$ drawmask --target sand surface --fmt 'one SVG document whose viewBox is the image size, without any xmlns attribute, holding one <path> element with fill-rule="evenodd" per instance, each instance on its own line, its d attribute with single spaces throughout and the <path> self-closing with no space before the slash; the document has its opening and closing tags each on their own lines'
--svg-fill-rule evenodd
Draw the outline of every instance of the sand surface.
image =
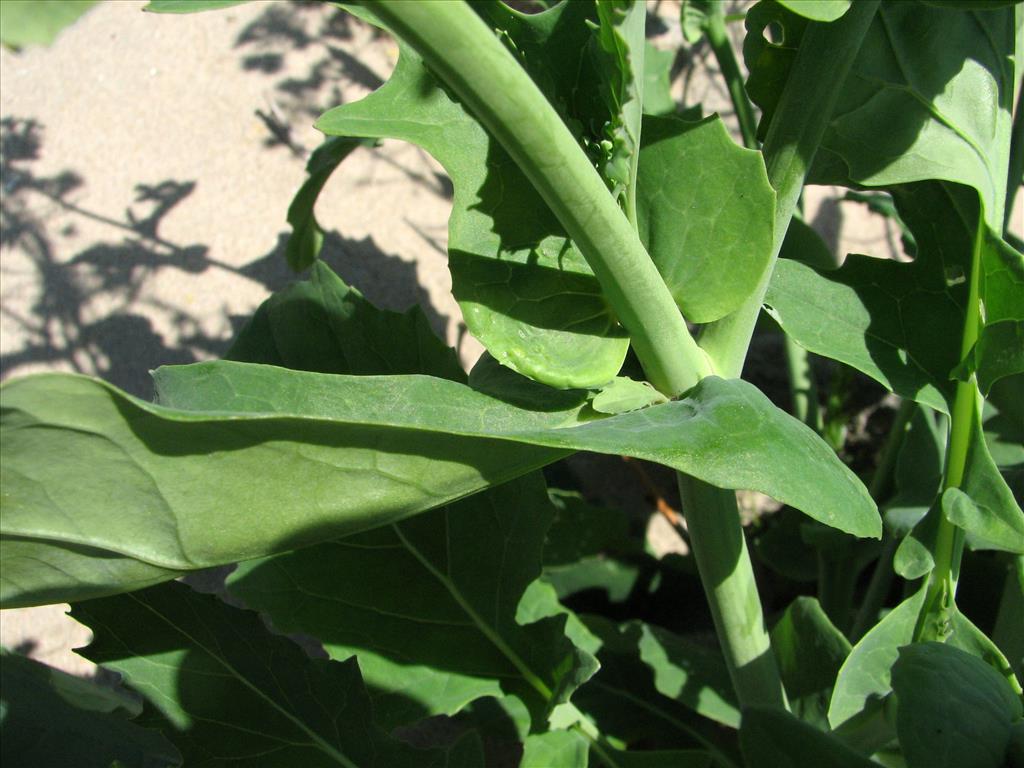
<svg viewBox="0 0 1024 768">
<path fill-rule="evenodd" d="M 215 13 L 173 17 L 140 13 L 142 1 L 114 0 L 99 5 L 48 48 L 0 52 L 0 125 L 2 132 L 3 231 L 0 240 L 0 366 L 4 377 L 55 369 L 101 375 L 135 395 L 150 396 L 148 370 L 164 363 L 185 363 L 220 355 L 244 319 L 271 292 L 293 279 L 282 258 L 287 204 L 304 178 L 304 158 L 322 139 L 311 123 L 326 108 L 361 97 L 386 79 L 398 54 L 393 42 L 325 5 L 257 2 Z M 331 231 L 324 255 L 330 266 L 382 308 L 403 309 L 418 303 L 468 367 L 481 352 L 478 343 L 463 334 L 446 267 L 445 244 L 451 185 L 430 156 L 412 146 L 387 141 L 379 150 L 359 150 L 333 175 L 318 204 L 318 219 Z M 87 642 L 88 632 L 63 615 L 66 605 L 0 613 L 0 642 L 63 668 L 87 673 L 92 667 L 68 650 Z M 838 249 L 887 255 L 896 238 L 879 219 L 866 219 L 860 206 L 833 201 L 831 190 L 816 190 L 808 199 L 808 216 Z M 706 111 L 731 112 L 706 47 L 692 53 L 693 74 L 676 79 L 677 92 L 687 88 L 687 103 L 703 102 Z M 678 40 L 677 3 L 663 2 L 662 45 Z"/>
</svg>

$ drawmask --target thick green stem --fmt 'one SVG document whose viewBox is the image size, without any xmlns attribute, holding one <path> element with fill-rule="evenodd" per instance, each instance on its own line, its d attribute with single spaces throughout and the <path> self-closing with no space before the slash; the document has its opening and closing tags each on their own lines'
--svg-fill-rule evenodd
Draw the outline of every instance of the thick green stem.
<svg viewBox="0 0 1024 768">
<path fill-rule="evenodd" d="M 709 42 L 727 86 L 733 104 L 744 146 L 751 149 L 757 149 L 756 124 L 753 108 L 746 94 L 743 79 L 728 34 L 723 13 L 724 0 L 715 0 L 712 4 L 706 31 Z"/>
<path fill-rule="evenodd" d="M 740 702 L 745 706 L 786 707 L 786 701 L 775 658 L 772 652 L 747 546 L 737 510 L 735 492 L 710 485 L 679 473 L 678 482 L 692 548 L 728 668 Z"/>
<path fill-rule="evenodd" d="M 763 149 L 769 179 L 777 194 L 773 251 L 770 264 L 757 288 L 737 311 L 707 326 L 700 340 L 701 347 L 707 352 L 718 374 L 729 377 L 739 377 L 776 260 L 813 159 L 833 112 L 839 93 L 879 4 L 879 0 L 858 0 L 841 19 L 830 23 L 813 23 L 808 26 L 766 137 Z"/>
<path fill-rule="evenodd" d="M 605 297 L 630 335 L 635 350 L 652 384 L 665 394 L 676 397 L 713 371 L 707 358 L 694 341 L 672 297 L 637 234 L 608 191 L 605 184 L 553 107 L 490 29 L 464 2 L 409 2 L 402 0 L 379 0 L 371 5 L 379 17 L 421 54 L 434 72 L 447 84 L 515 160 L 579 248 L 600 283 Z"/>
</svg>

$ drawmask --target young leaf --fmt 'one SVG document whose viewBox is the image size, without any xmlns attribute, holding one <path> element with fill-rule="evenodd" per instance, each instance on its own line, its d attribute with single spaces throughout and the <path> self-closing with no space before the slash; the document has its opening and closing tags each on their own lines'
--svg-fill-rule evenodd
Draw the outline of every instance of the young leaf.
<svg viewBox="0 0 1024 768">
<path fill-rule="evenodd" d="M 908 768 L 1001 768 L 1010 738 L 1011 724 L 1022 717 L 1021 700 L 991 667 L 968 653 L 941 643 L 921 643 L 902 648 L 892 671 L 892 684 L 898 700 L 897 729 Z"/>
<path fill-rule="evenodd" d="M 775 198 L 760 153 L 735 145 L 718 116 L 713 116 L 695 123 L 668 117 L 647 117 L 644 123 L 637 196 L 639 234 L 685 317 L 692 322 L 704 323 L 718 319 L 735 310 L 761 280 L 771 258 Z"/>
<path fill-rule="evenodd" d="M 861 713 L 879 706 L 882 700 L 891 690 L 891 670 L 898 657 L 900 647 L 912 642 L 916 625 L 925 598 L 926 588 L 921 588 L 891 611 L 855 645 L 839 672 L 828 711 L 828 720 L 834 730 Z"/>
<path fill-rule="evenodd" d="M 314 209 L 318 196 L 332 173 L 351 152 L 368 142 L 341 137 L 330 137 L 311 154 L 305 170 L 309 176 L 299 189 L 288 209 L 287 220 L 293 230 L 286 246 L 286 258 L 289 265 L 296 273 L 311 266 L 320 253 L 323 242 L 323 231 L 316 219 Z"/>
<path fill-rule="evenodd" d="M 269 616 L 278 629 L 317 636 L 333 659 L 358 658 L 363 677 L 373 689 L 372 696 L 379 723 L 389 729 L 433 714 L 455 714 L 478 697 L 514 694 L 541 714 L 571 692 L 565 688 L 573 674 L 585 678 L 594 671 L 592 658 L 575 650 L 564 634 L 565 619 L 553 618 L 523 627 L 516 622 L 517 607 L 528 584 L 540 575 L 543 540 L 553 514 L 541 478 L 535 474 L 430 512 L 409 521 L 280 556 L 241 564 L 229 579 L 229 592 Z M 296 588 L 305 598 L 294 600 Z"/>
<path fill-rule="evenodd" d="M 816 768 L 871 768 L 876 764 L 852 750 L 842 742 L 781 710 L 752 707 L 744 710 L 740 733 L 740 741 L 748 768 L 801 768 L 812 765 Z"/>
<path fill-rule="evenodd" d="M 980 427 L 976 423 L 972 428 L 963 481 L 959 490 L 950 488 L 943 497 L 943 512 L 951 522 L 967 531 L 967 543 L 973 549 L 993 549 L 1024 555 L 1024 514 L 991 457 Z"/>
<path fill-rule="evenodd" d="M 769 494 L 827 524 L 857 535 L 880 535 L 878 512 L 862 484 L 812 431 L 773 406 L 755 387 L 739 380 L 705 379 L 680 400 L 605 419 L 581 422 L 581 410 L 529 412 L 452 382 L 423 376 L 336 376 L 222 361 L 161 369 L 155 375 L 162 406 L 141 402 L 99 381 L 73 375 L 47 374 L 3 384 L 3 546 L 21 550 L 22 561 L 5 559 L 4 598 L 10 605 L 113 593 L 125 587 L 110 563 L 129 569 L 134 582 L 173 577 L 174 572 L 257 557 L 384 525 L 518 476 L 578 449 L 653 460 L 723 487 L 746 487 Z M 49 566 L 46 584 L 34 572 L 44 555 Z M 113 511 L 108 501 L 114 494 L 122 502 Z"/>
<path fill-rule="evenodd" d="M 372 706 L 355 661 L 341 663 L 310 658 L 289 639 L 270 634 L 255 614 L 230 607 L 211 596 L 201 595 L 182 584 L 172 583 L 129 595 L 100 599 L 73 606 L 72 616 L 94 630 L 94 641 L 79 653 L 89 659 L 119 673 L 148 700 L 140 722 L 159 727 L 180 751 L 186 764 L 274 766 L 293 765 L 354 768 L 444 765 L 443 755 L 416 751 L 390 739 L 374 721 Z"/>
<path fill-rule="evenodd" d="M 591 401 L 591 408 L 600 413 L 614 415 L 642 409 L 651 405 L 668 402 L 667 398 L 647 383 L 642 381 L 635 381 L 627 377 L 617 377 L 607 386 L 602 388 Z"/>
<path fill-rule="evenodd" d="M 802 597 L 793 602 L 771 630 L 771 640 L 793 714 L 821 730 L 828 730 L 827 712 L 834 684 L 839 670 L 851 651 L 851 646 L 844 636 L 830 621 L 815 598 Z"/>
<path fill-rule="evenodd" d="M 449 264 L 455 294 L 469 329 L 500 362 L 532 378 L 557 387 L 595 387 L 609 382 L 620 369 L 629 341 L 610 314 L 590 267 L 528 180 L 502 148 L 438 82 L 411 48 L 400 42 L 400 58 L 393 75 L 383 87 L 361 101 L 337 107 L 322 116 L 316 126 L 330 135 L 398 138 L 419 145 L 440 162 L 454 182 L 454 201 L 449 227 Z M 531 17 L 489 4 L 480 11 L 496 14 L 489 22 L 502 32 L 552 101 L 570 112 L 584 52 L 590 40 L 587 4 L 568 3 Z M 586 125 L 595 115 L 581 115 L 575 118 Z"/>
<path fill-rule="evenodd" d="M 558 731 L 532 735 L 525 740 L 522 759 L 518 768 L 588 768 L 588 742 L 584 737 L 573 731 Z"/>
<path fill-rule="evenodd" d="M 142 765 L 156 767 L 181 765 L 181 755 L 157 731 L 142 727 L 128 719 L 139 714 L 142 705 L 126 694 L 68 674 L 35 661 L 5 651 L 0 654 L 0 709 L 3 713 L 3 738 L 0 742 L 0 758 L 4 765 L 40 766 L 73 765 L 83 768 L 107 768 L 116 761 L 129 765 Z"/>
</svg>

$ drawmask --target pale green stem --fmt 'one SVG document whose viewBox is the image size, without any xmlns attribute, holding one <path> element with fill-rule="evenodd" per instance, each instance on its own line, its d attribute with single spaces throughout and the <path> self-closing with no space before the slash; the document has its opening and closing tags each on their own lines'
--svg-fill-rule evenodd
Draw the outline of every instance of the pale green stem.
<svg viewBox="0 0 1024 768">
<path fill-rule="evenodd" d="M 879 4 L 879 0 L 858 0 L 842 18 L 830 23 L 813 23 L 808 26 L 768 131 L 763 148 L 769 179 L 777 194 L 773 250 L 769 265 L 757 287 L 737 311 L 705 327 L 699 343 L 711 358 L 716 371 L 724 377 L 740 376 L 752 335 L 775 264 L 807 174 L 836 104 L 839 93 Z"/>
<path fill-rule="evenodd" d="M 737 119 L 744 144 L 748 149 L 757 149 L 756 122 L 752 105 L 746 95 L 743 79 L 730 41 L 723 14 L 723 0 L 713 0 L 705 32 L 727 86 Z"/>
<path fill-rule="evenodd" d="M 818 402 L 818 392 L 810 362 L 809 353 L 806 349 L 795 342 L 788 334 L 784 334 L 784 340 L 794 416 L 820 434 L 824 428 Z"/>
<path fill-rule="evenodd" d="M 739 519 L 734 492 L 718 488 L 679 473 L 678 481 L 691 544 L 728 668 L 740 702 L 745 706 L 786 707 L 786 701 L 775 658 L 772 652 L 745 538 Z"/>
<path fill-rule="evenodd" d="M 403 0 L 379 0 L 371 5 L 380 18 L 420 53 L 434 72 L 447 84 L 515 160 L 579 248 L 600 283 L 605 297 L 630 336 L 632 344 L 652 384 L 666 395 L 677 396 L 713 372 L 708 360 L 694 341 L 668 289 L 630 223 L 607 190 L 606 185 L 553 107 L 490 29 L 464 2 L 407 2 Z"/>
</svg>

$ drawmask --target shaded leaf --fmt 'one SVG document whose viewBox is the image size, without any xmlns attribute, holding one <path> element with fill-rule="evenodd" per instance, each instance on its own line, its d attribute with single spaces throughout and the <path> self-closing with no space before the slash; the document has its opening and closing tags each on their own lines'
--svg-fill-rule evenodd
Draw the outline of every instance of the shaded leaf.
<svg viewBox="0 0 1024 768">
<path fill-rule="evenodd" d="M 803 768 L 810 765 L 820 768 L 870 768 L 876 764 L 856 753 L 842 742 L 781 710 L 751 707 L 744 710 L 740 733 L 740 741 L 748 768 Z"/>
<path fill-rule="evenodd" d="M 519 768 L 588 768 L 588 741 L 576 732 L 560 730 L 529 736 L 524 743 L 524 752 Z"/>
<path fill-rule="evenodd" d="M 771 642 L 793 714 L 821 730 L 829 730 L 827 713 L 832 691 L 838 672 L 851 650 L 850 642 L 830 621 L 815 598 L 802 597 L 794 601 L 771 630 Z"/>
<path fill-rule="evenodd" d="M 117 760 L 125 766 L 176 766 L 181 764 L 181 755 L 157 731 L 142 727 L 128 720 L 141 712 L 140 703 L 123 693 L 74 676 L 23 657 L 4 652 L 0 656 L 0 708 L 2 712 L 3 738 L 0 742 L 0 758 L 4 765 L 41 766 L 74 765 L 83 768 L 107 768 Z"/>
<path fill-rule="evenodd" d="M 309 280 L 296 283 L 274 294 L 261 305 L 234 341 L 225 359 L 253 363 L 260 363 L 314 372 L 363 375 L 426 374 L 460 382 L 467 381 L 456 353 L 434 334 L 423 311 L 417 306 L 402 314 L 376 308 L 355 289 L 347 285 L 324 263 L 317 261 L 312 267 Z"/>
<path fill-rule="evenodd" d="M 343 766 L 353 768 L 442 765 L 444 759 L 435 753 L 418 752 L 392 740 L 373 721 L 372 707 L 355 662 L 341 663 L 308 658 L 291 640 L 270 634 L 254 613 L 232 608 L 211 597 L 174 582 L 129 595 L 100 599 L 73 606 L 72 616 L 94 630 L 94 641 L 79 652 L 87 658 L 121 674 L 149 703 L 139 722 L 160 727 L 180 750 L 186 764 L 276 766 Z"/>
<path fill-rule="evenodd" d="M 761 153 L 743 148 L 733 142 L 717 114 L 695 123 L 673 118 L 646 118 L 644 124 L 637 193 L 639 234 L 686 319 L 700 323 L 716 320 L 736 309 L 758 284 L 768 266 L 772 249 L 775 193 L 769 184 Z"/>
<path fill-rule="evenodd" d="M 943 498 L 943 510 L 949 520 L 967 531 L 967 544 L 973 549 L 994 549 L 1024 555 L 1024 514 L 992 458 L 979 425 L 975 423 L 972 428 L 963 478 L 959 491 L 947 490 Z"/>
<path fill-rule="evenodd" d="M 430 512 L 409 521 L 277 557 L 243 563 L 229 578 L 229 591 L 270 617 L 280 630 L 317 636 L 333 659 L 358 658 L 363 677 L 373 688 L 372 698 L 379 722 L 388 729 L 430 715 L 457 713 L 477 697 L 513 694 L 541 713 L 569 695 L 575 684 L 573 674 L 585 678 L 595 670 L 592 658 L 575 650 L 564 636 L 565 619 L 553 618 L 525 627 L 516 622 L 516 611 L 527 585 L 540 575 L 543 540 L 553 514 L 541 478 L 535 474 Z"/>
<path fill-rule="evenodd" d="M 1022 717 L 1021 700 L 991 667 L 967 653 L 942 643 L 919 643 L 902 648 L 892 671 L 892 685 L 898 698 L 897 727 L 901 746 L 909 768 L 1001 768 L 1009 742 L 1011 724 Z"/>
</svg>

